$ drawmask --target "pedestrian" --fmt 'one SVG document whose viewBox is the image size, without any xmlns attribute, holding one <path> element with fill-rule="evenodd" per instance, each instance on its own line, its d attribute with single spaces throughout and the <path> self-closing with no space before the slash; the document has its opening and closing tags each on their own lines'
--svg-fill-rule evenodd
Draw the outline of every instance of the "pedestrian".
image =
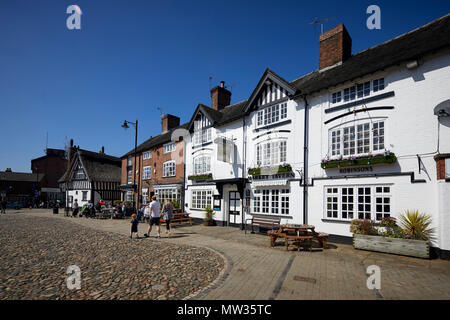
<svg viewBox="0 0 450 320">
<path fill-rule="evenodd" d="M 146 205 L 144 209 L 144 220 L 145 222 L 149 222 L 150 214 L 150 212 L 149 205 Z"/>
<path fill-rule="evenodd" d="M 172 235 L 171 230 L 171 226 L 170 226 L 172 218 L 173 218 L 173 206 L 170 200 L 168 199 L 167 198 L 161 212 L 163 213 L 163 217 L 166 222 L 166 230 L 165 234 L 169 234 L 170 237 Z"/>
<path fill-rule="evenodd" d="M 7 202 L 5 197 L 4 196 L 1 202 L 1 210 L 3 214 L 6 214 Z"/>
<path fill-rule="evenodd" d="M 73 209 L 72 216 L 75 217 L 78 215 L 79 207 L 77 200 L 78 199 L 75 199 L 73 205 Z"/>
<path fill-rule="evenodd" d="M 130 238 L 132 238 L 133 233 L 136 233 L 136 238 L 139 238 L 138 233 L 138 224 L 139 222 L 137 218 L 137 216 L 134 212 L 131 217 L 132 217 L 131 222 L 131 229 Z"/>
<path fill-rule="evenodd" d="M 150 204 L 150 221 L 148 229 L 148 233 L 144 234 L 145 237 L 149 237 L 154 223 L 156 225 L 157 233 L 157 238 L 160 238 L 160 213 L 161 209 L 160 205 L 158 201 L 156 201 L 156 196 L 152 196 L 152 201 Z"/>
</svg>

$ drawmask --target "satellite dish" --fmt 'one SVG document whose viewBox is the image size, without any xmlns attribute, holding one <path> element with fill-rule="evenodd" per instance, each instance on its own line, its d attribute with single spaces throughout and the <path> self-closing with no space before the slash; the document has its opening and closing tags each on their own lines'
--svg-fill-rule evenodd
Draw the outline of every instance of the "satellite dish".
<svg viewBox="0 0 450 320">
<path fill-rule="evenodd" d="M 434 109 L 434 115 L 441 117 L 443 117 L 450 116 L 450 99 L 448 99 L 438 104 Z"/>
</svg>

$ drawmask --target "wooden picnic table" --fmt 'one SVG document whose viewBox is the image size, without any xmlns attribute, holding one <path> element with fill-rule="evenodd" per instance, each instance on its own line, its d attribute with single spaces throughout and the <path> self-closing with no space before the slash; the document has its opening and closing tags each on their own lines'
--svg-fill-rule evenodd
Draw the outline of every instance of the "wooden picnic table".
<svg viewBox="0 0 450 320">
<path fill-rule="evenodd" d="M 100 219 L 108 218 L 112 218 L 113 214 L 114 214 L 115 208 L 102 208 L 101 211 L 96 213 L 96 218 L 102 218 Z"/>
<path fill-rule="evenodd" d="M 173 217 L 171 220 L 171 224 L 174 223 L 179 222 L 177 223 L 189 222 L 191 226 L 192 224 L 193 218 L 189 217 L 189 213 L 183 212 L 179 213 L 173 213 Z M 165 223 L 165 221 L 163 215 L 161 215 L 160 222 Z"/>
<path fill-rule="evenodd" d="M 303 225 L 295 224 L 282 224 L 278 230 L 271 230 L 267 233 L 270 237 L 270 242 L 272 247 L 274 247 L 276 239 L 279 237 L 285 238 L 286 247 L 292 246 L 291 242 L 298 245 L 303 240 L 309 240 L 310 250 L 312 250 L 312 239 L 316 238 L 323 248 L 326 248 L 328 236 L 328 234 L 321 232 L 315 232 L 315 226 L 311 225 L 301 224 Z"/>
</svg>

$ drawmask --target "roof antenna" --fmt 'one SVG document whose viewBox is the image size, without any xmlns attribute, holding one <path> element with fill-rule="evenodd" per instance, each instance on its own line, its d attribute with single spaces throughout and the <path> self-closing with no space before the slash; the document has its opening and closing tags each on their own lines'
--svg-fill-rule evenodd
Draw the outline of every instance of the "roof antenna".
<svg viewBox="0 0 450 320">
<path fill-rule="evenodd" d="M 321 18 L 315 17 L 312 22 L 308 23 L 314 25 L 314 30 L 316 30 L 317 25 L 321 24 L 321 35 L 323 32 L 323 25 L 327 22 L 331 20 L 337 19 L 335 17 L 323 18 Z"/>
<path fill-rule="evenodd" d="M 48 132 L 46 132 L 46 143 L 45 154 L 47 154 L 48 146 Z"/>
<path fill-rule="evenodd" d="M 232 92 L 232 87 L 240 83 L 241 82 L 238 82 L 225 86 L 225 88 L 230 88 L 230 92 Z"/>
<path fill-rule="evenodd" d="M 158 109 L 160 113 L 161 118 L 163 114 L 162 108 L 161 107 L 157 107 L 157 111 Z"/>
</svg>

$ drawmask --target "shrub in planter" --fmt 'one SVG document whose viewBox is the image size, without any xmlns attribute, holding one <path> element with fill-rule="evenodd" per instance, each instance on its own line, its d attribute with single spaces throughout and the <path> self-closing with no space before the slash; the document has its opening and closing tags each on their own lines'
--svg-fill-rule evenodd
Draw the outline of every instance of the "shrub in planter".
<svg viewBox="0 0 450 320">
<path fill-rule="evenodd" d="M 213 219 L 214 213 L 213 209 L 209 206 L 208 205 L 205 209 L 205 214 L 204 225 L 208 226 L 212 226 L 216 223 L 215 222 Z"/>
<path fill-rule="evenodd" d="M 405 237 L 407 239 L 423 240 L 428 241 L 432 236 L 434 232 L 434 229 L 430 227 L 431 222 L 431 218 L 428 214 L 422 213 L 417 210 L 414 211 L 406 210 L 405 213 L 400 216 L 400 224 Z"/>
<path fill-rule="evenodd" d="M 395 218 L 393 217 L 385 217 L 387 218 L 383 218 L 379 225 L 380 227 L 384 229 L 384 231 L 379 231 L 379 235 L 386 237 L 395 238 L 404 238 L 404 233 L 402 229 L 398 226 Z"/>
</svg>

